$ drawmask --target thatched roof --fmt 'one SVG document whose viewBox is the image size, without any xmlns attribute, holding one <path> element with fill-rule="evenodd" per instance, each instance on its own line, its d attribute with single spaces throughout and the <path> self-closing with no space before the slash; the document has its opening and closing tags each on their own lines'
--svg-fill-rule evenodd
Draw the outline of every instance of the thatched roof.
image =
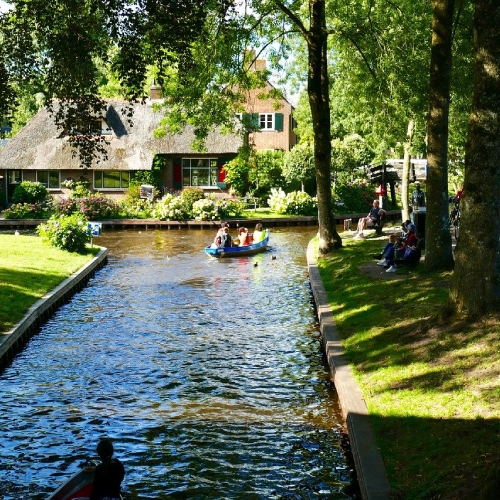
<svg viewBox="0 0 500 500">
<path fill-rule="evenodd" d="M 134 104 L 133 126 L 129 125 L 124 110 L 128 104 L 123 102 L 109 102 L 105 121 L 113 134 L 105 139 L 108 159 L 94 164 L 92 168 L 103 170 L 151 170 L 154 154 L 166 154 L 178 156 L 201 154 L 191 148 L 194 137 L 193 128 L 189 126 L 180 134 L 168 134 L 162 138 L 155 138 L 153 132 L 157 128 L 162 115 L 154 112 L 150 104 Z M 82 168 L 78 156 L 73 157 L 72 148 L 68 143 L 68 139 L 62 130 L 57 128 L 46 108 L 42 108 L 32 120 L 11 140 L 0 151 L 0 169 L 50 169 L 61 170 Z M 235 135 L 223 135 L 216 131 L 209 134 L 206 143 L 207 149 L 206 154 L 221 156 L 235 154 L 242 143 L 242 137 Z"/>
</svg>

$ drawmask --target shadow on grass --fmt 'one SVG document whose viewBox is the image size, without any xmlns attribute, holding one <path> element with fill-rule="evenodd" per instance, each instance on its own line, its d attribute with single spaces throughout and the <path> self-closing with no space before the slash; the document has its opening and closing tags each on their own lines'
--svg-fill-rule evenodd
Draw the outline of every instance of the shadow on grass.
<svg viewBox="0 0 500 500">
<path fill-rule="evenodd" d="M 498 440 L 500 436 L 500 419 L 487 420 L 441 419 L 371 415 L 371 419 L 390 478 L 393 491 L 392 499 L 456 499 L 493 500 L 499 498 L 500 484 L 500 455 L 498 451 Z M 400 453 L 401 449 L 407 450 L 404 454 Z"/>
<path fill-rule="evenodd" d="M 11 328 L 19 321 L 20 321 L 29 308 L 39 299 L 65 279 L 65 275 L 57 273 L 48 273 L 44 271 L 30 270 L 7 269 L 0 267 L 0 332 L 5 332 Z"/>
</svg>

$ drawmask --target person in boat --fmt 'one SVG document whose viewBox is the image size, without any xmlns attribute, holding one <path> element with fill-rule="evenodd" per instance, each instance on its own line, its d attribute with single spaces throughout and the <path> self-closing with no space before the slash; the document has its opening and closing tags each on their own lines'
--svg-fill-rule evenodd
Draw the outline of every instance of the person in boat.
<svg viewBox="0 0 500 500">
<path fill-rule="evenodd" d="M 93 486 L 90 500 L 120 500 L 121 488 L 121 484 L 124 478 L 125 472 L 123 464 L 117 459 L 113 457 L 114 449 L 112 443 L 109 439 L 101 439 L 98 444 L 96 450 L 102 462 L 96 468 L 94 472 Z"/>
<path fill-rule="evenodd" d="M 261 223 L 257 223 L 255 227 L 255 229 L 252 236 L 252 243 L 257 243 L 265 239 L 266 233 Z"/>
<path fill-rule="evenodd" d="M 225 227 L 221 236 L 220 237 L 220 241 L 218 244 L 218 248 L 221 248 L 232 247 L 232 239 L 229 233 L 229 228 Z"/>
<path fill-rule="evenodd" d="M 238 232 L 239 246 L 248 246 L 250 243 L 248 231 L 248 229 L 244 227 L 240 227 Z"/>
</svg>

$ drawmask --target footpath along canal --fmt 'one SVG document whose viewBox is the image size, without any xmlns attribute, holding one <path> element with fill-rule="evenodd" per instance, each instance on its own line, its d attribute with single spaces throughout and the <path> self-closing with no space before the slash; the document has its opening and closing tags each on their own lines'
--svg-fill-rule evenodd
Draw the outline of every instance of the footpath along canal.
<svg viewBox="0 0 500 500">
<path fill-rule="evenodd" d="M 203 248 L 214 234 L 206 230 L 119 230 L 106 232 L 94 242 L 109 248 L 109 262 L 66 305 L 62 306 L 0 375 L 0 441 L 2 445 L 0 472 L 0 499 L 42 499 L 92 457 L 99 437 L 113 437 L 117 456 L 126 466 L 125 499 L 249 499 L 358 498 L 356 478 L 342 448 L 343 426 L 338 401 L 320 345 L 320 336 L 307 275 L 306 248 L 317 229 L 312 227 L 273 228 L 270 251 L 251 257 L 216 260 L 204 255 Z"/>
</svg>

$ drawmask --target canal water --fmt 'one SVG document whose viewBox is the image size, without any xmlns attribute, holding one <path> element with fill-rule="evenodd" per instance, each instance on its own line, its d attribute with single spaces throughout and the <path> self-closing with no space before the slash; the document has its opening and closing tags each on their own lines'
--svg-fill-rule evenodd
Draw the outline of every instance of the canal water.
<svg viewBox="0 0 500 500">
<path fill-rule="evenodd" d="M 83 465 L 88 458 L 96 458 L 95 447 L 101 436 L 114 439 L 115 455 L 125 463 L 124 499 L 335 499 L 356 498 L 355 477 L 341 447 L 343 429 L 337 397 L 321 352 L 318 326 L 308 282 L 305 252 L 315 228 L 273 229 L 270 250 L 257 256 L 217 260 L 204 255 L 203 248 L 214 235 L 208 230 L 143 230 L 109 231 L 93 241 L 109 249 L 109 264 L 96 273 L 95 277 L 48 321 L 0 375 L 0 500 L 43 499 Z"/>
</svg>

